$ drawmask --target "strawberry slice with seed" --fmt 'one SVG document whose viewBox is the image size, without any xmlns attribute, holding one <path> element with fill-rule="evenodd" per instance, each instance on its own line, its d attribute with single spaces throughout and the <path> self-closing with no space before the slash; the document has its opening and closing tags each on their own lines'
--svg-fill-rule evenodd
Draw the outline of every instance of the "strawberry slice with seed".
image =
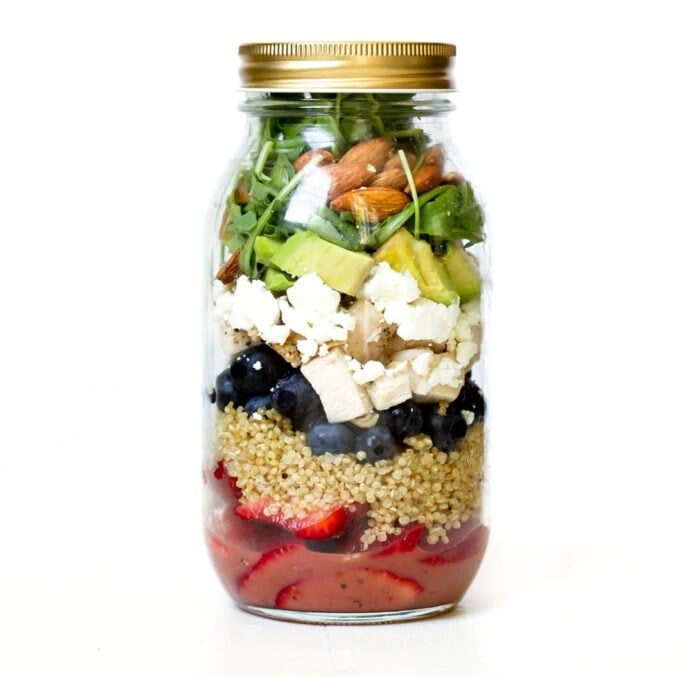
<svg viewBox="0 0 685 677">
<path fill-rule="evenodd" d="M 351 523 L 351 514 L 345 506 L 335 506 L 331 508 L 311 511 L 302 517 L 284 517 L 281 510 L 274 510 L 269 507 L 273 504 L 270 500 L 266 499 L 252 503 L 241 503 L 235 509 L 235 514 L 243 519 L 263 521 L 279 526 L 300 538 L 308 540 L 322 540 L 339 536 L 347 530 Z"/>
<path fill-rule="evenodd" d="M 280 590 L 294 580 L 305 578 L 315 575 L 320 567 L 320 561 L 316 553 L 311 553 L 302 543 L 289 543 L 263 553 L 254 565 L 237 578 L 236 585 L 237 589 L 236 596 L 243 603 L 259 606 L 272 607 L 276 596 Z"/>
<path fill-rule="evenodd" d="M 483 553 L 489 536 L 489 531 L 485 526 L 481 525 L 471 531 L 466 538 L 456 545 L 448 549 L 421 559 L 421 563 L 437 566 L 461 562 Z"/>
<path fill-rule="evenodd" d="M 241 590 L 245 588 L 259 576 L 260 572 L 269 567 L 271 564 L 292 552 L 303 549 L 300 544 L 286 544 L 266 552 L 259 558 L 255 564 L 238 579 L 238 586 Z"/>
<path fill-rule="evenodd" d="M 424 525 L 417 524 L 408 526 L 400 536 L 396 537 L 380 550 L 374 552 L 374 556 L 386 556 L 398 553 L 407 553 L 412 551 L 418 546 L 424 531 Z"/>
<path fill-rule="evenodd" d="M 413 579 L 401 577 L 390 571 L 366 568 L 355 568 L 301 580 L 285 587 L 278 592 L 275 599 L 275 606 L 280 609 L 327 612 L 354 612 L 361 613 L 414 608 L 420 605 L 420 595 L 424 589 Z"/>
</svg>

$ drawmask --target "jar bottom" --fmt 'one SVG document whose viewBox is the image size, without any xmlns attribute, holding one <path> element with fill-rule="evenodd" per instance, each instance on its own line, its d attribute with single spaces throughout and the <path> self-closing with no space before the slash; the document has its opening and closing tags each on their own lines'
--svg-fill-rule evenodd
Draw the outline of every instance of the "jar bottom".
<svg viewBox="0 0 685 677">
<path fill-rule="evenodd" d="M 350 613 L 299 611 L 269 608 L 243 604 L 237 605 L 244 611 L 260 616 L 277 620 L 310 624 L 333 625 L 352 625 L 385 624 L 416 620 L 438 615 L 451 610 L 456 606 L 456 602 L 429 607 L 414 609 L 378 612 Z"/>
</svg>

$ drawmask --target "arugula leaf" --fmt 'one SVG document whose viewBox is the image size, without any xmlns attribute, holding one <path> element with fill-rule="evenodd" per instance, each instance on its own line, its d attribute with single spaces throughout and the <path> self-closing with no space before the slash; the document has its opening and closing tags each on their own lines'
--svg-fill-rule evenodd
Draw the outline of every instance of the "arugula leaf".
<svg viewBox="0 0 685 677">
<path fill-rule="evenodd" d="M 298 172 L 295 174 L 268 205 L 259 217 L 241 251 L 239 258 L 239 263 L 242 271 L 253 278 L 257 277 L 257 264 L 254 255 L 254 243 L 257 236 L 261 235 L 263 230 L 269 223 L 275 212 L 284 206 L 290 193 L 294 190 L 304 177 L 310 170 L 321 162 L 321 156 L 315 156 Z"/>
<path fill-rule="evenodd" d="M 467 246 L 483 241 L 482 227 L 484 222 L 481 206 L 476 201 L 472 188 L 467 181 L 457 186 L 450 185 L 446 187 L 442 194 L 424 205 L 421 209 L 421 233 L 446 240 L 467 240 Z"/>
<path fill-rule="evenodd" d="M 294 176 L 295 172 L 291 163 L 284 154 L 278 156 L 272 170 L 269 182 L 269 186 L 277 192 L 281 190 L 288 182 Z"/>
<path fill-rule="evenodd" d="M 243 235 L 237 234 L 230 238 L 227 244 L 228 249 L 230 252 L 234 252 L 242 246 L 243 246 L 247 238 Z"/>
<path fill-rule="evenodd" d="M 253 277 L 264 275 L 263 264 L 255 254 L 255 241 L 258 236 L 280 242 L 299 230 L 310 230 L 330 242 L 354 251 L 377 248 L 400 228 L 407 227 L 415 236 L 429 240 L 433 248 L 439 248 L 447 242 L 458 240 L 467 247 L 483 240 L 483 213 L 468 182 L 457 186 L 443 185 L 421 195 L 412 190 L 412 201 L 400 212 L 375 225 L 357 225 L 350 213 L 337 214 L 324 205 L 305 224 L 285 221 L 290 195 L 305 174 L 319 159 L 296 173 L 293 167 L 294 161 L 310 148 L 325 148 L 338 158 L 354 143 L 377 136 L 389 136 L 398 139 L 401 150 L 423 155 L 430 139 L 422 128 L 416 126 L 422 112 L 422 103 L 411 94 L 340 93 L 336 94 L 278 94 L 265 94 L 257 100 L 245 103 L 244 110 L 254 109 L 260 117 L 259 141 L 251 156 L 251 167 L 244 170 L 242 179 L 249 192 L 248 204 L 236 205 L 234 195 L 229 198 L 220 233 L 221 243 L 234 251 L 241 246 L 240 263 L 243 272 Z"/>
<path fill-rule="evenodd" d="M 277 192 L 268 185 L 257 180 L 253 179 L 249 184 L 250 200 L 249 206 L 253 206 L 259 210 L 265 208 L 269 200 L 274 197 Z"/>
<path fill-rule="evenodd" d="M 254 227 L 257 222 L 257 216 L 254 211 L 249 211 L 232 220 L 230 224 L 230 232 L 239 234 L 249 233 Z"/>
</svg>

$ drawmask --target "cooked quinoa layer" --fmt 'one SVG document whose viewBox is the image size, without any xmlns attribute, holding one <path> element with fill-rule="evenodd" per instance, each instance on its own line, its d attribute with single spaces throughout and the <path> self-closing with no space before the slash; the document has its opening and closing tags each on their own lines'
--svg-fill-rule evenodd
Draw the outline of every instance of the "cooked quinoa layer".
<svg viewBox="0 0 685 677">
<path fill-rule="evenodd" d="M 224 460 L 229 474 L 235 477 L 242 492 L 241 501 L 250 503 L 269 498 L 274 502 L 269 508 L 275 513 L 281 510 L 284 517 L 302 516 L 314 506 L 323 509 L 345 504 L 353 511 L 361 504 L 368 504 L 368 527 L 360 539 L 365 548 L 377 541 L 384 542 L 392 535 L 399 535 L 402 527 L 412 523 L 425 524 L 429 544 L 448 543 L 447 530 L 457 528 L 479 508 L 483 483 L 484 432 L 482 423 L 472 424 L 457 450 L 447 453 L 433 447 L 429 437 L 422 434 L 404 439 L 405 448 L 391 459 L 378 461 L 374 464 L 360 464 L 354 454 L 326 454 L 316 457 L 307 446 L 305 434 L 292 428 L 290 420 L 273 410 L 262 410 L 250 416 L 239 406 L 236 410 L 231 403 L 226 411 L 217 413 L 217 456 Z"/>
</svg>

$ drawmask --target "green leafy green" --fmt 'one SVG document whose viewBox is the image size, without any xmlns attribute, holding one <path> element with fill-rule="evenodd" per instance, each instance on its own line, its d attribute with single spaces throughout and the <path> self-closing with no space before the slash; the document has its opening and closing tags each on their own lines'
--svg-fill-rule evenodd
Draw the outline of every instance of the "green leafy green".
<svg viewBox="0 0 685 677">
<path fill-rule="evenodd" d="M 230 224 L 230 231 L 233 233 L 243 234 L 251 232 L 257 222 L 257 215 L 251 211 L 243 214 L 232 220 Z"/>
<path fill-rule="evenodd" d="M 421 209 L 421 216 L 422 220 L 420 232 L 426 235 L 447 240 L 466 240 L 466 247 L 483 241 L 482 227 L 484 223 L 484 219 L 482 209 L 475 199 L 472 187 L 467 181 L 456 186 L 450 185 L 445 188 L 441 195 L 423 205 Z"/>
<path fill-rule="evenodd" d="M 460 241 L 464 247 L 483 241 L 483 214 L 469 183 L 442 185 L 422 195 L 417 195 L 404 151 L 421 156 L 428 146 L 429 138 L 417 122 L 421 117 L 421 105 L 412 94 L 324 93 L 291 95 L 275 93 L 263 95 L 247 102 L 243 108 L 253 111 L 259 118 L 257 141 L 249 161 L 240 173 L 240 181 L 250 196 L 245 205 L 245 196 L 229 195 L 220 233 L 221 243 L 231 251 L 241 250 L 239 260 L 242 272 L 253 277 L 264 277 L 269 269 L 267 253 L 298 231 L 311 231 L 329 242 L 353 251 L 374 250 L 401 228 L 406 227 L 418 238 L 426 239 L 438 251 L 446 242 Z M 313 211 L 303 210 L 302 222 L 294 222 L 288 208 L 292 194 L 311 168 L 322 160 L 318 157 L 296 173 L 293 164 L 309 148 L 325 148 L 337 159 L 352 145 L 378 135 L 396 138 L 398 151 L 412 191 L 412 201 L 400 212 L 375 225 L 356 223 L 350 212 L 336 213 L 322 204 L 324 200 L 313 195 Z M 278 285 L 288 282 L 280 279 Z"/>
</svg>

